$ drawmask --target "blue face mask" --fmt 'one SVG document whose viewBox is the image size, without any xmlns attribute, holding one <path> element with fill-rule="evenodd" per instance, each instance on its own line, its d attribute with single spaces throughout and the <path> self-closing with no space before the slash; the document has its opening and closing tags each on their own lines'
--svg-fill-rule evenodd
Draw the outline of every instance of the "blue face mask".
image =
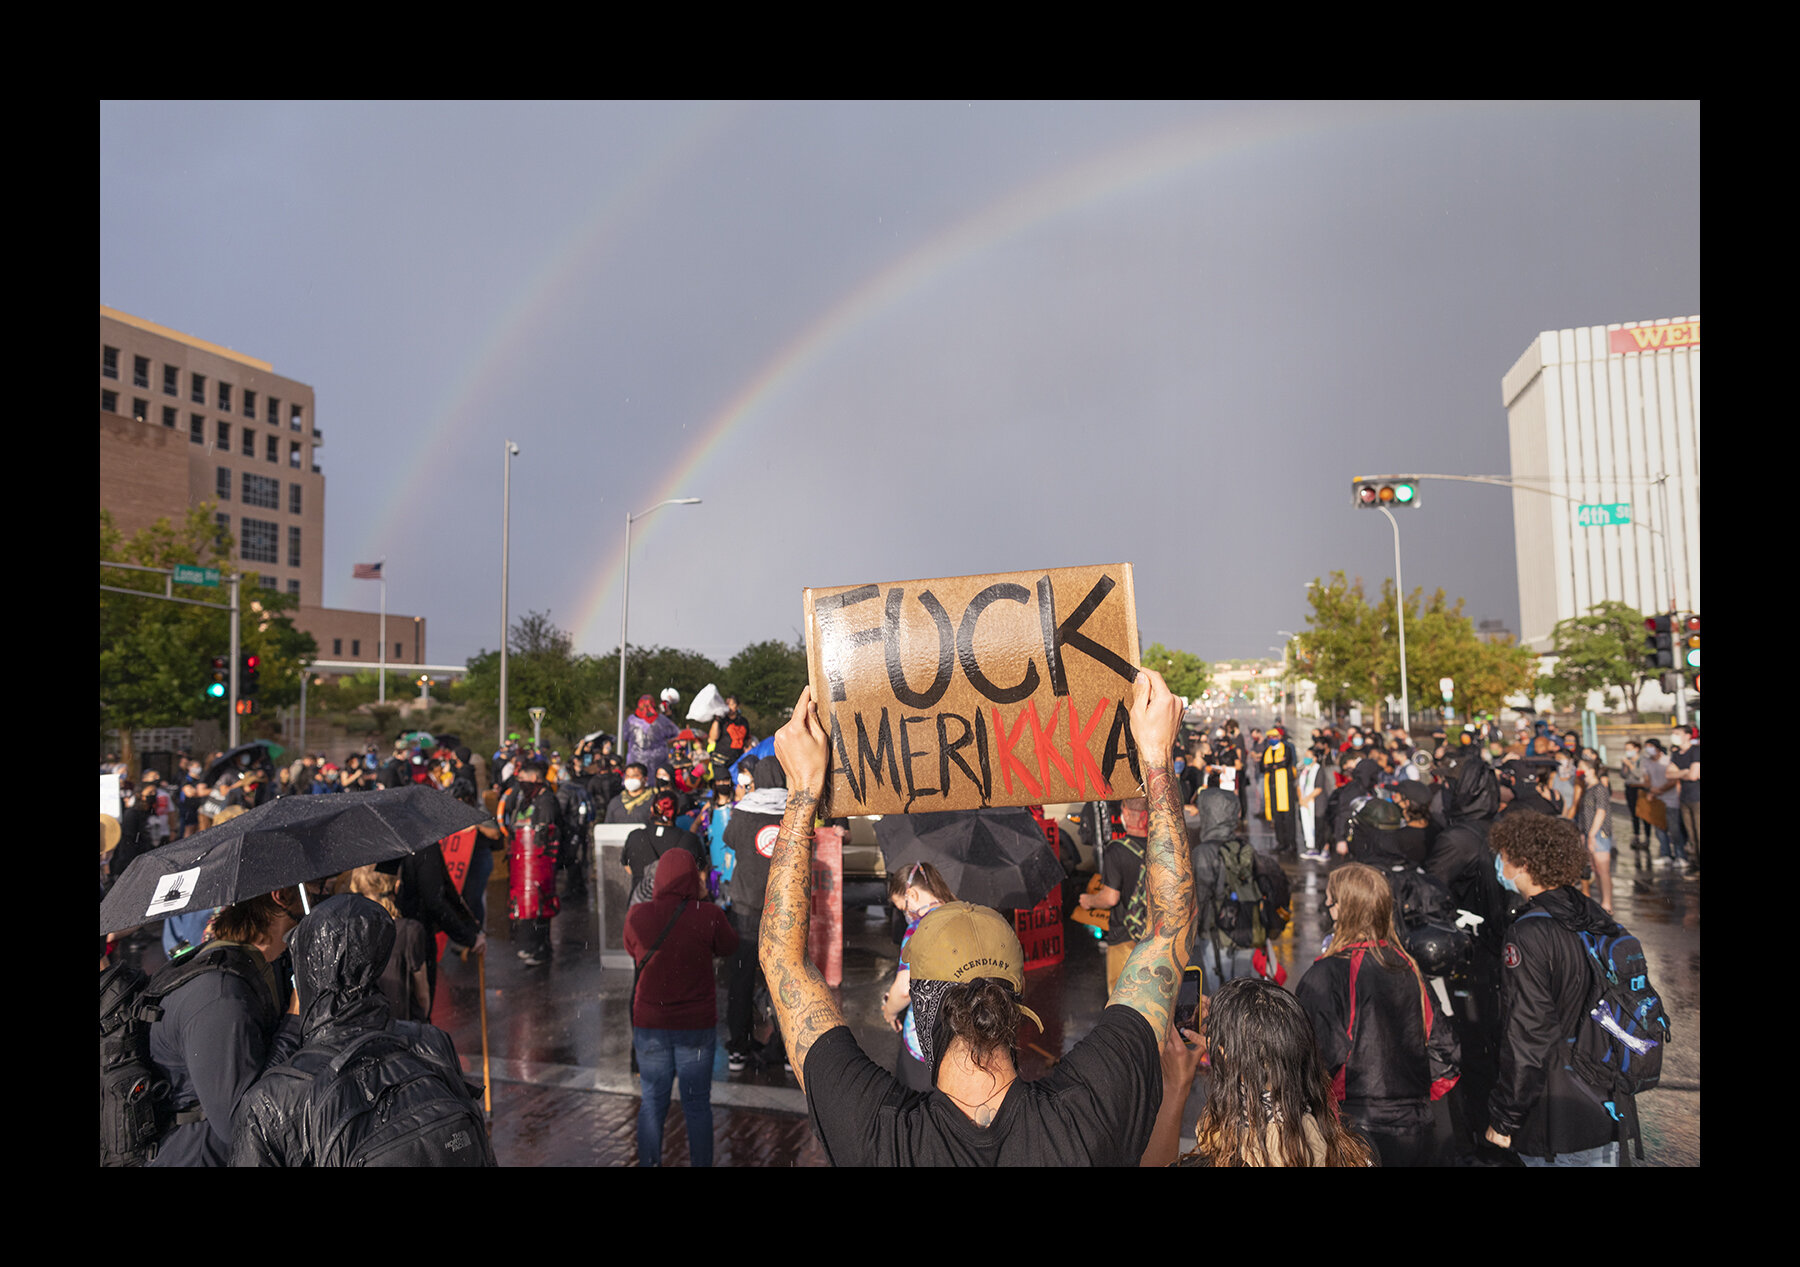
<svg viewBox="0 0 1800 1267">
<path fill-rule="evenodd" d="M 1178 759 L 1173 762 L 1173 768 L 1175 773 L 1179 774 L 1186 768 L 1186 764 L 1184 760 Z"/>
<path fill-rule="evenodd" d="M 1518 893 L 1519 891 L 1515 883 L 1506 877 L 1504 870 L 1503 856 L 1496 852 L 1495 859 L 1495 869 L 1497 878 L 1502 887 L 1513 893 Z"/>
</svg>

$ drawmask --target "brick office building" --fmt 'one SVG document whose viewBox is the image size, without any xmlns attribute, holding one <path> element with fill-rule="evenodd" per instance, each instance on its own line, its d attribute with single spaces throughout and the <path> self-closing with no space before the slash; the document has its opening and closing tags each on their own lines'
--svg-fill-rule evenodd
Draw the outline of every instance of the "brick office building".
<svg viewBox="0 0 1800 1267">
<path fill-rule="evenodd" d="M 326 480 L 317 460 L 325 439 L 316 421 L 313 387 L 274 373 L 270 363 L 102 305 L 100 312 L 100 502 L 127 538 L 161 518 L 179 520 L 192 505 L 214 502 L 216 517 L 231 533 L 238 566 L 259 575 L 261 586 L 296 596 L 295 625 L 315 636 L 321 659 L 379 661 L 378 614 L 322 607 Z M 388 664 L 424 663 L 424 618 L 388 612 Z"/>
</svg>

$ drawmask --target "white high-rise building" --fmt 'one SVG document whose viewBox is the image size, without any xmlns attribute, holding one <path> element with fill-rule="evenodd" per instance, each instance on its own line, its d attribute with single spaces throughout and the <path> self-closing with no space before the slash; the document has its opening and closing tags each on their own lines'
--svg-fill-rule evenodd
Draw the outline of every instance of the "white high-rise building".
<svg viewBox="0 0 1800 1267">
<path fill-rule="evenodd" d="M 1624 602 L 1645 613 L 1700 610 L 1700 318 L 1696 316 L 1541 332 L 1501 381 L 1508 416 L 1512 479 L 1544 492 L 1516 488 L 1513 494 L 1522 644 L 1548 651 L 1554 625 L 1608 599 Z M 1628 505 L 1628 523 L 1616 523 L 1617 511 L 1585 509 Z"/>
</svg>

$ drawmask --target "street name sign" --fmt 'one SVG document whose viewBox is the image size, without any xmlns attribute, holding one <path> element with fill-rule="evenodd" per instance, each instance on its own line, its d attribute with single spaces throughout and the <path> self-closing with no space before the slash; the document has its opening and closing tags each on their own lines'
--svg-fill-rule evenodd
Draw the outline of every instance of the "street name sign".
<svg viewBox="0 0 1800 1267">
<path fill-rule="evenodd" d="M 220 583 L 221 578 L 219 570 L 214 568 L 205 568 L 189 565 L 178 564 L 173 567 L 173 582 L 183 584 L 217 587 Z"/>
<path fill-rule="evenodd" d="M 1600 504 L 1578 504 L 1576 514 L 1576 523 L 1581 526 L 1606 526 L 1630 524 L 1630 503 L 1604 503 Z"/>
</svg>

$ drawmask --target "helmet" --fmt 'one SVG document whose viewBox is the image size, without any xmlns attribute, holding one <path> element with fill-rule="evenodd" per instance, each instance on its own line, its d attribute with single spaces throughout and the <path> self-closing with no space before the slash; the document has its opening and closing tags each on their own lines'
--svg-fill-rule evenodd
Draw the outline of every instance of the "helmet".
<svg viewBox="0 0 1800 1267">
<path fill-rule="evenodd" d="M 1365 799 L 1352 818 L 1352 830 L 1392 832 L 1404 827 L 1404 818 L 1398 807 L 1391 802 L 1379 797 L 1370 797 Z"/>
<path fill-rule="evenodd" d="M 1403 940 L 1406 949 L 1425 976 L 1447 976 L 1465 962 L 1469 956 L 1470 940 L 1468 933 L 1460 929 L 1426 923 L 1408 932 Z"/>
</svg>

